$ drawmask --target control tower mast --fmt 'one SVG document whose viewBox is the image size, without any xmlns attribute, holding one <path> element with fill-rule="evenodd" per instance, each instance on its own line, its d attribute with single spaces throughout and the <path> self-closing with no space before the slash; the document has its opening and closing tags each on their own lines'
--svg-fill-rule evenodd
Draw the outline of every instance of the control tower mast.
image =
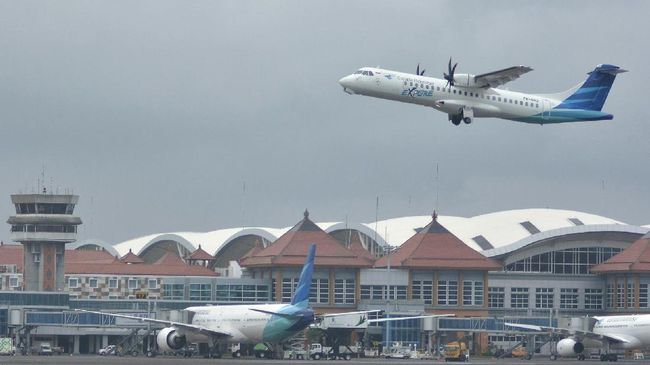
<svg viewBox="0 0 650 365">
<path fill-rule="evenodd" d="M 42 194 L 21 194 L 11 195 L 12 202 L 15 206 L 16 214 L 8 219 L 7 223 L 11 225 L 11 237 L 13 241 L 21 243 L 24 249 L 23 273 L 24 291 L 62 291 L 65 287 L 64 279 L 65 251 L 65 244 L 76 241 L 77 227 L 82 223 L 80 218 L 73 215 L 74 209 L 79 197 L 75 195 L 48 194 L 44 188 Z"/>
</svg>

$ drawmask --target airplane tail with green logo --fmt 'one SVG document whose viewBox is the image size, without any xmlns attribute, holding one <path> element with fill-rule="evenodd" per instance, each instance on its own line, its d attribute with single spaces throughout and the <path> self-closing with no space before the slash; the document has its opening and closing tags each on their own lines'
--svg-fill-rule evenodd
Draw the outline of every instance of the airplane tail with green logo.
<svg viewBox="0 0 650 365">
<path fill-rule="evenodd" d="M 309 298 L 315 259 L 316 245 L 312 243 L 309 248 L 307 257 L 300 276 L 299 281 L 291 301 L 291 305 L 303 308 L 307 308 L 309 304 Z"/>
</svg>

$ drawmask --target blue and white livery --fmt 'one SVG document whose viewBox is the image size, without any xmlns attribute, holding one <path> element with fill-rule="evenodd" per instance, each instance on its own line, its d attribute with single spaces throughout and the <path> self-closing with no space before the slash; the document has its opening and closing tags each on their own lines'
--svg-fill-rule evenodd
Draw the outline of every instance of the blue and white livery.
<svg viewBox="0 0 650 365">
<path fill-rule="evenodd" d="M 526 66 L 516 66 L 479 75 L 455 73 L 457 64 L 452 67 L 450 58 L 449 67 L 449 74 L 445 73 L 443 79 L 424 76 L 424 70 L 420 71 L 418 64 L 416 74 L 412 74 L 370 67 L 364 67 L 352 74 L 338 80 L 346 93 L 362 95 L 432 107 L 448 114 L 448 118 L 455 126 L 462 122 L 469 124 L 476 118 L 492 117 L 528 123 L 543 124 L 607 120 L 613 119 L 613 115 L 601 111 L 617 74 L 627 71 L 615 65 L 601 64 L 588 74 L 586 81 L 564 92 L 553 94 L 529 94 L 496 88 L 533 70 Z"/>
</svg>

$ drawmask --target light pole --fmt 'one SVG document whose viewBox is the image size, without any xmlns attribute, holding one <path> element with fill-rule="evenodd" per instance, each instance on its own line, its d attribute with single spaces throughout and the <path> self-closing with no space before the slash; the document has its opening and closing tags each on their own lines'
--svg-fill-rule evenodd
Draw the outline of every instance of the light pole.
<svg viewBox="0 0 650 365">
<path fill-rule="evenodd" d="M 389 319 L 391 310 L 390 305 L 392 292 L 391 291 L 391 257 L 392 247 L 389 245 L 385 247 L 388 256 L 387 259 L 387 285 L 386 310 L 385 314 L 387 319 Z M 386 321 L 386 348 L 390 350 L 391 338 L 390 326 L 391 320 Z"/>
</svg>

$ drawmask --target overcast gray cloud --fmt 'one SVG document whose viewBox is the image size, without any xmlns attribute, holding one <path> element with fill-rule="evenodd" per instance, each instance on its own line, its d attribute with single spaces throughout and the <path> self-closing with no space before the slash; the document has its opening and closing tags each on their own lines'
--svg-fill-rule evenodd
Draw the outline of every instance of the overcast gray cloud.
<svg viewBox="0 0 650 365">
<path fill-rule="evenodd" d="M 646 91 L 649 80 L 647 68 L 650 3 L 630 0 L 615 6 L 603 1 L 488 2 L 214 1 L 0 1 L 0 120 L 4 138 L 0 147 L 2 172 L 0 215 L 11 216 L 10 193 L 32 191 L 45 165 L 47 186 L 72 189 L 81 196 L 78 211 L 85 223 L 80 232 L 80 239 L 97 238 L 112 242 L 163 231 L 202 231 L 243 225 L 288 226 L 298 221 L 307 206 L 316 220 L 374 221 L 376 196 L 380 198 L 379 218 L 431 213 L 439 196 L 438 210 L 445 215 L 469 216 L 506 209 L 544 207 L 580 210 L 636 224 L 648 224 L 650 132 Z M 364 65 L 412 72 L 419 61 L 428 73 L 440 78 L 450 55 L 459 63 L 459 72 L 481 73 L 517 64 L 529 65 L 536 70 L 506 87 L 529 92 L 558 92 L 579 83 L 598 63 L 612 63 L 632 71 L 616 79 L 604 110 L 615 115 L 614 121 L 540 127 L 493 119 L 479 119 L 470 126 L 452 126 L 445 115 L 431 109 L 345 94 L 335 81 Z M 9 240 L 8 226 L 1 238 Z"/>
</svg>

